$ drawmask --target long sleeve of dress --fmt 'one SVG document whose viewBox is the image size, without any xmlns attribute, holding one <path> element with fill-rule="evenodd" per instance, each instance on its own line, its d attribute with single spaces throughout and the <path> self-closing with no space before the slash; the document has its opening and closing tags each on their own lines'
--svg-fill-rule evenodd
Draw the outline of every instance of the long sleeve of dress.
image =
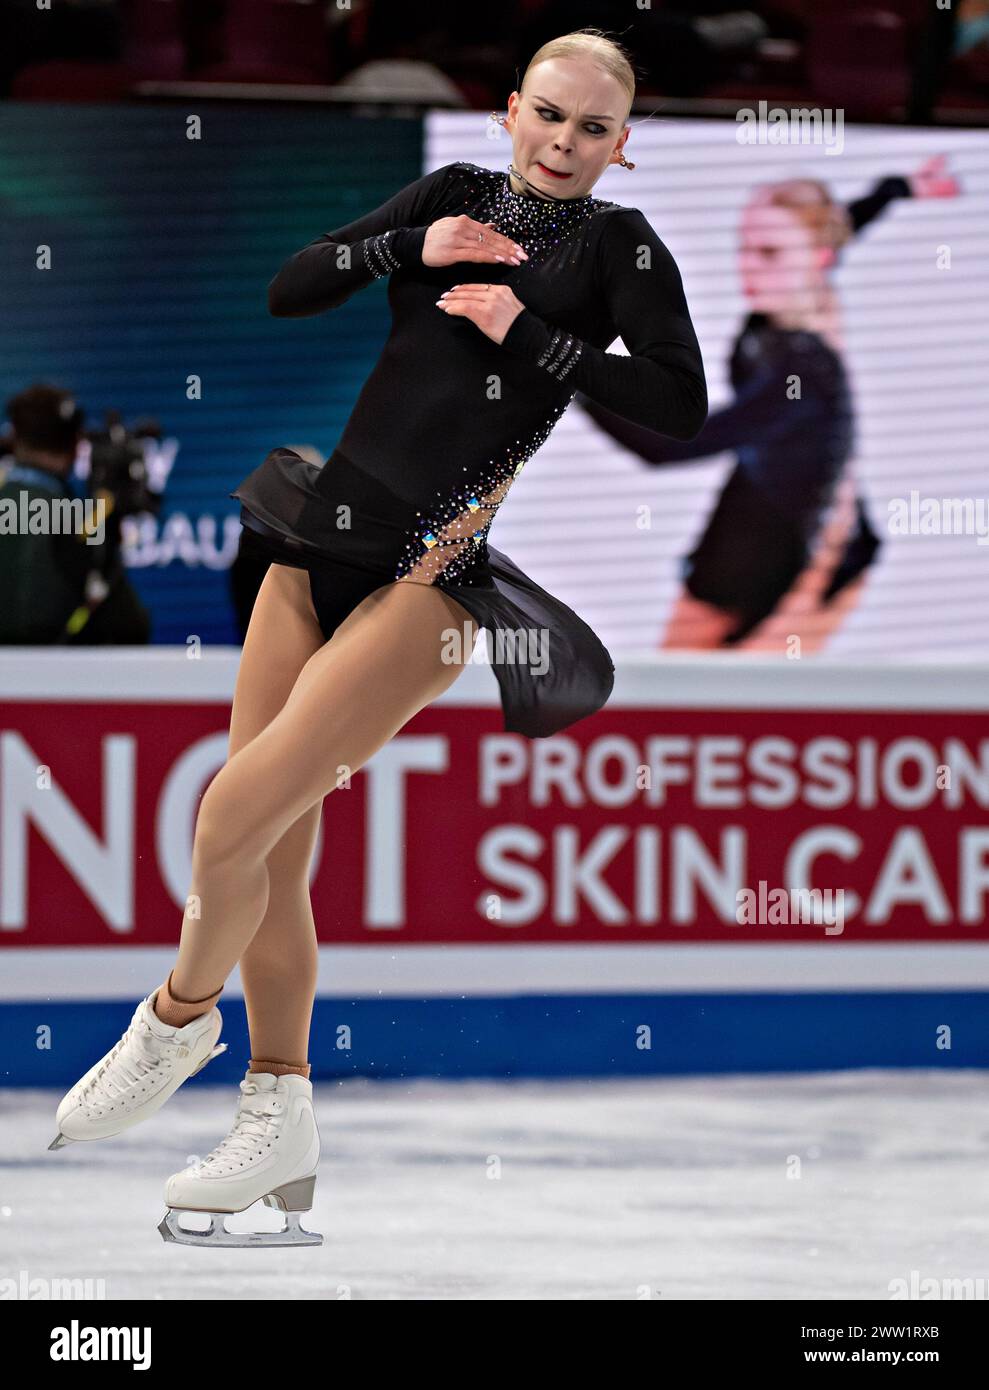
<svg viewBox="0 0 989 1390">
<path fill-rule="evenodd" d="M 856 233 L 876 217 L 880 215 L 887 205 L 898 198 L 912 196 L 912 191 L 908 180 L 901 176 L 889 176 L 877 182 L 869 193 L 846 205 L 852 223 L 853 233 Z"/>
<path fill-rule="evenodd" d="M 507 350 L 529 360 L 635 424 L 681 440 L 690 440 L 702 429 L 707 413 L 707 391 L 701 355 L 674 258 L 639 209 L 627 208 L 610 215 L 598 245 L 598 280 L 612 321 L 629 354 L 610 353 L 546 321 L 525 307 L 514 319 L 501 344 Z"/>
<path fill-rule="evenodd" d="M 452 165 L 447 165 L 410 183 L 379 207 L 336 230 L 321 235 L 293 255 L 270 281 L 267 292 L 269 313 L 278 317 L 310 317 L 340 306 L 358 290 L 403 265 L 420 262 L 428 222 L 437 215 Z"/>
<path fill-rule="evenodd" d="M 810 406 L 786 398 L 787 370 L 793 366 L 777 360 L 766 363 L 728 406 L 710 414 L 700 431 L 686 439 L 669 431 L 661 432 L 624 417 L 591 393 L 578 392 L 576 402 L 617 442 L 653 465 L 671 464 L 707 458 L 728 449 L 768 443 L 781 426 L 780 401 L 787 400 L 786 422 L 793 424 Z M 848 204 L 847 209 L 856 233 L 881 214 L 891 201 L 912 195 L 908 181 L 900 176 L 890 176 L 876 182 L 868 194 Z"/>
<path fill-rule="evenodd" d="M 654 430 L 636 425 L 579 394 L 576 399 L 579 405 L 617 442 L 652 465 L 672 464 L 711 457 L 723 451 L 747 445 L 764 445 L 783 429 L 796 428 L 804 416 L 809 420 L 818 408 L 816 397 L 811 394 L 796 400 L 787 399 L 788 370 L 794 366 L 778 359 L 765 363 L 727 407 L 711 413 L 695 437 L 687 441 L 665 438 Z M 783 402 L 787 413 L 781 414 Z"/>
</svg>

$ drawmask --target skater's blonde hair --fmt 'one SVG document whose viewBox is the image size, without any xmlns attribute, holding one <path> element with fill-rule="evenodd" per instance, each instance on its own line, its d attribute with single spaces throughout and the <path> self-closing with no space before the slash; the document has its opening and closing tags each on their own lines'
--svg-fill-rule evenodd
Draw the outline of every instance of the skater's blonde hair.
<svg viewBox="0 0 989 1390">
<path fill-rule="evenodd" d="M 621 44 L 610 38 L 601 29 L 586 27 L 550 40 L 539 48 L 528 62 L 519 91 L 525 90 L 529 75 L 537 65 L 550 59 L 587 57 L 617 80 L 626 94 L 627 105 L 621 124 L 625 125 L 635 96 L 636 78 L 630 55 Z"/>
<path fill-rule="evenodd" d="M 784 208 L 794 213 L 811 232 L 816 244 L 827 247 L 836 253 L 848 242 L 854 232 L 851 218 L 844 204 L 834 200 L 826 184 L 818 180 L 809 178 L 796 178 L 759 186 L 755 191 L 755 199 L 762 204 Z"/>
</svg>

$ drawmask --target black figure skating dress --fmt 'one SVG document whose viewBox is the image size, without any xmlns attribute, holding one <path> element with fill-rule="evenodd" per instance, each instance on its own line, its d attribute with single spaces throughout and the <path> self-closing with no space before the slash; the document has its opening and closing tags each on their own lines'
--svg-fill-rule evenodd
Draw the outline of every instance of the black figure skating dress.
<svg viewBox="0 0 989 1390">
<path fill-rule="evenodd" d="M 809 563 L 812 547 L 854 447 L 854 407 L 847 373 L 841 357 L 817 333 L 778 327 L 763 313 L 750 313 L 734 344 L 728 369 L 735 396 L 728 406 L 712 412 L 697 437 L 685 444 L 666 439 L 578 392 L 577 401 L 611 437 L 652 465 L 674 464 L 732 450 L 738 458 L 700 538 L 683 563 L 684 586 L 693 597 L 738 615 L 737 624 L 722 641 L 727 647 L 744 639 L 773 611 Z M 827 603 L 872 563 L 882 543 L 870 523 L 862 496 L 856 495 L 856 521 L 822 598 Z M 858 232 L 894 199 L 911 195 L 907 180 L 894 175 L 879 182 L 867 196 L 847 206 L 853 231 Z M 790 387 L 799 379 L 800 396 L 793 399 Z"/>
<path fill-rule="evenodd" d="M 515 476 L 541 445 L 578 389 L 651 430 L 690 440 L 705 422 L 707 398 L 701 357 L 674 260 L 641 211 L 592 197 L 546 200 L 512 192 L 507 175 L 457 161 L 411 183 L 378 209 L 312 242 L 287 261 L 269 285 L 269 308 L 275 316 L 300 317 L 326 312 L 378 277 L 387 275 L 392 331 L 329 459 L 320 467 L 278 447 L 230 495 L 241 500 L 245 541 L 274 560 L 307 569 L 324 633 L 373 588 L 392 582 L 436 583 L 488 631 L 491 664 L 498 680 L 506 729 L 534 738 L 548 736 L 601 708 L 612 690 L 615 665 L 589 626 L 488 542 L 488 530 Z M 530 256 L 519 266 L 472 262 L 429 269 L 420 260 L 427 228 L 434 220 L 464 213 L 515 239 Z M 444 289 L 468 282 L 508 283 L 524 307 L 499 345 L 466 318 L 449 316 L 435 303 Z M 630 355 L 604 351 L 620 335 Z M 532 642 L 545 643 L 535 663 Z"/>
<path fill-rule="evenodd" d="M 713 412 L 697 439 L 679 444 L 648 431 L 592 401 L 577 397 L 581 405 L 611 437 L 652 465 L 673 464 L 733 450 L 738 458 L 699 540 L 682 564 L 684 585 L 693 597 L 740 616 L 724 644 L 740 641 L 773 611 L 810 561 L 810 547 L 851 451 L 853 435 L 852 405 L 846 372 L 838 355 L 815 333 L 778 328 L 761 314 L 751 315 L 733 348 L 729 372 L 736 397 L 729 406 Z M 796 375 L 800 379 L 800 399 L 790 399 L 786 391 Z"/>
</svg>

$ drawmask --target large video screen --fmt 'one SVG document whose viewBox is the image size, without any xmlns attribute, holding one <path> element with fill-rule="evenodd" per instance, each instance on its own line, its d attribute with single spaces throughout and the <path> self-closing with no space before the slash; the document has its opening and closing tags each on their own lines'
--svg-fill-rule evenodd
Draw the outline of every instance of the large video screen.
<svg viewBox="0 0 989 1390">
<path fill-rule="evenodd" d="M 653 434 L 576 399 L 515 485 L 492 530 L 492 541 L 586 618 L 612 650 L 725 650 L 942 660 L 983 655 L 989 638 L 989 530 L 986 441 L 989 427 L 989 133 L 820 125 L 821 144 L 792 127 L 785 142 L 747 141 L 746 121 L 635 120 L 626 153 L 637 168 L 608 167 L 594 194 L 642 209 L 678 263 L 705 362 L 711 414 L 698 439 L 686 444 Z M 427 169 L 460 159 L 507 170 L 512 143 L 501 127 L 477 115 L 443 112 L 427 122 Z"/>
<path fill-rule="evenodd" d="M 677 260 L 704 358 L 711 406 L 708 424 L 688 445 L 649 432 L 578 396 L 515 482 L 492 527 L 492 542 L 588 621 L 615 656 L 668 649 L 962 660 L 984 654 L 989 633 L 989 559 L 985 441 L 989 427 L 989 132 L 843 126 L 839 142 L 744 140 L 743 122 L 635 118 L 627 151 L 637 168 L 609 167 L 593 192 L 643 211 Z M 0 220 L 5 326 L 0 372 L 4 400 L 37 380 L 74 391 L 95 426 L 111 408 L 129 423 L 151 416 L 163 435 L 151 463 L 165 494 L 160 512 L 127 523 L 125 557 L 133 584 L 153 615 L 153 642 L 238 641 L 229 577 L 240 534 L 239 507 L 227 494 L 279 444 L 319 461 L 330 455 L 389 331 L 386 283 L 376 282 L 335 312 L 300 320 L 269 316 L 265 288 L 284 260 L 313 238 L 373 208 L 422 173 L 457 159 L 504 171 L 512 154 L 508 135 L 482 112 L 434 112 L 426 121 L 359 118 L 313 109 L 211 108 L 198 124 L 172 106 L 112 107 L 6 103 L 0 115 Z"/>
</svg>

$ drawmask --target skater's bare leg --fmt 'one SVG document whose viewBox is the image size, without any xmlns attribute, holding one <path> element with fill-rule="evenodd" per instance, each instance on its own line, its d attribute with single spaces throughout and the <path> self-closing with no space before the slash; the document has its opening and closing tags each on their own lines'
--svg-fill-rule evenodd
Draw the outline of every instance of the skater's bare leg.
<svg viewBox="0 0 989 1390">
<path fill-rule="evenodd" d="M 239 749 L 212 781 L 201 802 L 194 845 L 191 900 L 201 915 L 186 911 L 175 973 L 190 997 L 198 997 L 225 979 L 253 940 L 269 908 L 270 878 L 267 860 L 286 832 L 349 774 L 355 772 L 417 713 L 453 683 L 468 658 L 478 631 L 464 609 L 435 586 L 402 582 L 382 587 L 359 604 L 331 640 L 309 657 L 282 709 L 258 735 Z M 447 660 L 446 641 L 451 630 L 462 635 L 466 627 L 469 639 L 454 661 Z"/>
<path fill-rule="evenodd" d="M 308 875 L 321 815 L 321 801 L 297 818 L 266 857 L 269 891 L 266 911 L 256 934 L 241 957 L 240 966 L 251 1044 L 251 1069 L 283 1070 L 290 1067 L 307 1076 L 308 1043 L 316 979 L 318 954 Z M 228 761 L 265 729 L 282 709 L 304 665 L 326 642 L 312 606 L 308 574 L 303 570 L 274 564 L 270 567 L 255 603 L 238 673 L 231 718 Z"/>
<path fill-rule="evenodd" d="M 685 590 L 680 593 L 672 608 L 668 622 L 659 647 L 666 650 L 690 650 L 713 649 L 721 645 L 725 637 L 734 630 L 738 622 L 738 616 L 694 597 Z"/>
<path fill-rule="evenodd" d="M 246 1004 L 251 1051 L 251 1068 L 259 1071 L 261 1061 L 278 1064 L 262 1068 L 278 1072 L 286 1065 L 302 1068 L 307 1062 L 312 1010 L 316 986 L 318 958 L 316 931 L 310 896 L 308 871 L 319 826 L 322 799 L 292 824 L 266 858 L 269 880 L 268 903 L 259 928 L 240 957 L 240 974 Z"/>
<path fill-rule="evenodd" d="M 238 671 L 231 717 L 228 759 L 257 735 L 281 709 L 306 661 L 325 641 L 311 604 L 308 575 L 300 569 L 272 564 L 264 577 L 255 603 Z M 165 1022 L 179 1027 L 208 1010 L 219 998 L 219 990 L 200 999 L 187 986 L 177 965 L 158 993 L 154 1006 L 156 1014 Z M 306 963 L 307 956 L 314 953 L 314 941 L 305 940 L 305 933 L 314 938 L 311 910 L 303 911 L 300 930 L 299 914 L 288 910 L 283 917 L 286 929 L 283 939 L 289 965 L 298 962 L 298 974 L 312 977 L 314 967 Z M 286 834 L 291 868 L 297 855 L 291 853 L 307 835 L 313 840 L 319 808 Z M 281 891 L 283 875 L 275 872 L 271 907 L 273 913 L 283 907 Z M 294 906 L 299 897 L 294 884 L 289 885 L 288 902 Z M 245 981 L 245 994 L 250 1018 L 250 987 Z M 299 951 L 294 949 L 296 935 L 303 937 Z M 289 981 L 275 982 L 292 993 Z M 299 983 L 301 992 L 307 987 L 304 977 Z M 280 855 L 278 845 L 272 855 Z"/>
<path fill-rule="evenodd" d="M 856 522 L 855 486 L 852 479 L 846 478 L 840 483 L 833 506 L 810 554 L 807 565 L 778 603 L 772 614 L 738 645 L 738 650 L 786 653 L 792 657 L 807 655 L 820 651 L 846 620 L 860 599 L 864 586 L 864 577 L 847 587 L 833 600 L 825 606 L 823 596 L 851 538 Z"/>
<path fill-rule="evenodd" d="M 174 969 L 153 995 L 153 1005 L 143 999 L 121 1041 L 64 1096 L 56 1111 L 57 1134 L 50 1148 L 62 1148 L 67 1142 L 111 1137 L 153 1115 L 181 1084 L 227 1048 L 217 1041 L 222 1022 L 213 1008 L 228 971 L 203 984 L 192 971 L 186 979 L 181 953 Z M 306 664 L 325 643 L 311 604 L 307 573 L 272 565 L 262 585 L 239 674 L 231 727 L 232 762 L 244 754 L 284 704 Z M 264 984 L 281 992 L 282 1005 L 307 1030 L 314 980 L 314 933 L 311 914 L 295 895 L 287 899 L 293 906 L 280 909 L 279 924 L 298 930 L 300 945 L 287 950 L 282 975 L 269 972 Z M 267 848 L 272 861 L 273 907 L 279 902 L 279 885 L 291 877 L 292 891 L 304 875 L 317 825 L 311 807 L 305 806 Z M 302 1074 L 285 1079 L 309 1086 L 304 1033 L 300 1044 L 292 1036 L 285 1045 L 291 1049 L 284 1062 L 253 1056 L 251 1070 L 295 1071 Z M 185 1028 L 185 1047 L 175 1048 L 169 1035 L 154 1028 L 148 1018 L 152 1012 L 173 1028 Z"/>
</svg>

